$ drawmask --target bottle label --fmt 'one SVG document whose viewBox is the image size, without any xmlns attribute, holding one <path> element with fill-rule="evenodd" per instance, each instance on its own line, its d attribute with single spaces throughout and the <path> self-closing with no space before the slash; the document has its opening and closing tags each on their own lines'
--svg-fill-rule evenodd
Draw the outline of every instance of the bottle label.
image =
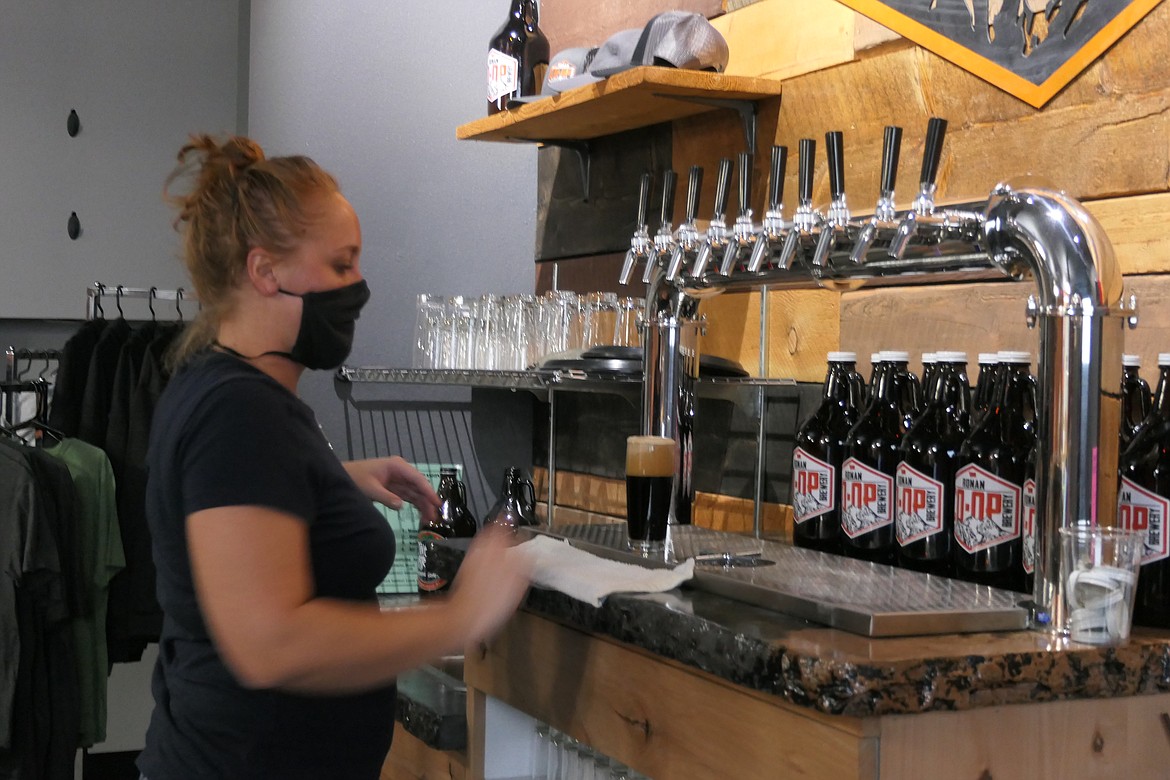
<svg viewBox="0 0 1170 780">
<path fill-rule="evenodd" d="M 842 464 L 842 529 L 852 539 L 891 524 L 893 520 L 893 508 L 891 503 L 894 481 L 892 477 L 865 464 L 854 458 L 849 458 Z"/>
<path fill-rule="evenodd" d="M 1020 515 L 1021 487 L 989 472 L 974 464 L 969 464 L 957 472 L 955 483 L 955 538 L 962 549 L 970 553 L 990 548 L 1019 538 L 1021 531 Z"/>
<path fill-rule="evenodd" d="M 900 463 L 896 472 L 896 533 L 899 544 L 903 546 L 941 532 L 944 525 L 944 515 L 942 508 L 944 485 L 905 463 Z"/>
<path fill-rule="evenodd" d="M 1036 537 L 1035 522 L 1037 514 L 1036 497 L 1036 484 L 1034 479 L 1029 478 L 1025 482 L 1023 488 L 1023 553 L 1022 558 L 1024 571 L 1028 574 L 1033 574 L 1035 565 L 1036 553 Z"/>
<path fill-rule="evenodd" d="M 439 534 L 428 530 L 420 530 L 418 534 L 418 550 L 417 579 L 419 591 L 432 592 L 438 591 L 447 586 L 448 581 L 435 570 L 435 561 L 429 559 L 428 554 L 433 551 L 433 546 L 445 538 Z"/>
<path fill-rule="evenodd" d="M 1166 528 L 1167 515 L 1170 510 L 1169 500 L 1123 477 L 1119 493 L 1118 514 L 1118 523 L 1120 527 L 1143 532 L 1145 536 L 1142 562 L 1142 566 L 1167 558 L 1170 553 Z"/>
<path fill-rule="evenodd" d="M 519 82 L 519 63 L 517 59 L 495 49 L 491 49 L 488 54 L 487 69 L 487 89 L 489 102 L 494 102 L 517 91 Z"/>
<path fill-rule="evenodd" d="M 835 510 L 835 494 L 836 470 L 834 466 L 811 455 L 798 446 L 793 452 L 792 499 L 795 523 L 802 523 Z"/>
</svg>

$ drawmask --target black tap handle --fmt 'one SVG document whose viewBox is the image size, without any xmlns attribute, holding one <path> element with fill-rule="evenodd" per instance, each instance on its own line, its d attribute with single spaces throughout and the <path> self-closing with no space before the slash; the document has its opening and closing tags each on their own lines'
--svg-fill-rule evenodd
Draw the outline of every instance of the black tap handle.
<svg viewBox="0 0 1170 780">
<path fill-rule="evenodd" d="M 929 120 L 920 179 L 920 183 L 924 185 L 935 185 L 941 158 L 942 148 L 947 126 L 947 121 L 937 117 L 933 117 Z"/>
<path fill-rule="evenodd" d="M 687 222 L 693 222 L 697 215 L 699 196 L 701 190 L 703 174 L 703 167 L 694 164 L 690 169 L 689 174 L 685 217 Z"/>
<path fill-rule="evenodd" d="M 815 159 L 816 143 L 815 139 L 799 139 L 799 174 L 798 181 L 800 203 L 807 203 L 812 201 L 813 183 L 815 168 Z"/>
<path fill-rule="evenodd" d="M 716 185 L 715 206 L 715 213 L 716 217 L 721 217 L 726 214 L 727 204 L 729 193 L 732 168 L 732 162 L 730 158 L 721 158 L 719 166 Z"/>
<path fill-rule="evenodd" d="M 897 126 L 885 126 L 882 157 L 881 180 L 881 193 L 895 191 L 902 135 L 902 128 Z"/>
<path fill-rule="evenodd" d="M 667 170 L 664 175 L 662 203 L 661 218 L 661 224 L 665 225 L 673 221 L 674 204 L 677 181 L 677 173 L 673 170 Z"/>
<path fill-rule="evenodd" d="M 773 145 L 771 153 L 771 174 L 769 208 L 774 211 L 779 209 L 783 202 L 784 180 L 786 175 L 787 157 L 787 147 L 782 145 Z"/>
<path fill-rule="evenodd" d="M 647 225 L 647 215 L 649 204 L 650 192 L 652 185 L 653 178 L 652 173 L 647 172 L 642 175 L 640 185 L 638 205 L 637 227 L 640 228 Z"/>
<path fill-rule="evenodd" d="M 832 199 L 836 200 L 844 196 L 844 171 L 843 148 L 843 135 L 841 131 L 826 132 L 826 150 L 830 183 L 830 194 Z"/>
<path fill-rule="evenodd" d="M 738 158 L 738 174 L 739 180 L 738 185 L 739 202 L 741 214 L 745 214 L 750 207 L 751 199 L 752 155 L 747 152 L 740 152 Z"/>
</svg>

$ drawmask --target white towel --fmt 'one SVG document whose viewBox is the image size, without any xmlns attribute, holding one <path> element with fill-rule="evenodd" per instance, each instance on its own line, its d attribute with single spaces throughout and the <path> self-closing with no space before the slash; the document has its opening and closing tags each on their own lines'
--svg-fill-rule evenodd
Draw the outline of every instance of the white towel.
<svg viewBox="0 0 1170 780">
<path fill-rule="evenodd" d="M 643 593 L 657 593 L 673 589 L 694 576 L 694 560 L 690 559 L 672 568 L 651 568 L 605 559 L 571 546 L 568 542 L 542 535 L 538 535 L 513 549 L 512 553 L 525 556 L 531 565 L 533 584 L 544 588 L 553 589 L 596 607 L 600 606 L 608 595 L 620 592 Z"/>
</svg>

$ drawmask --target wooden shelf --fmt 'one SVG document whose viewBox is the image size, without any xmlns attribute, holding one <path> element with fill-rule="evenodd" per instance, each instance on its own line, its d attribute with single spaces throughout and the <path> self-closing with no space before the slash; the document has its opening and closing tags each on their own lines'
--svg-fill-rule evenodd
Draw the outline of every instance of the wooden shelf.
<svg viewBox="0 0 1170 780">
<path fill-rule="evenodd" d="M 464 140 L 531 142 L 558 140 L 585 140 L 682 118 L 714 110 L 718 107 L 688 99 L 743 101 L 754 101 L 781 95 L 781 81 L 776 79 L 725 75 L 710 72 L 662 67 L 643 66 L 616 74 L 603 81 L 583 86 L 457 127 L 457 139 Z"/>
</svg>

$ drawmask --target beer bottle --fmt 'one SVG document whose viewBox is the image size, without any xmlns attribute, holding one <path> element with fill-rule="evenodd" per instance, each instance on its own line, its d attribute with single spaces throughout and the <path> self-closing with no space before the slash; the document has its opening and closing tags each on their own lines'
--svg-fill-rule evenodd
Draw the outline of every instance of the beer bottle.
<svg viewBox="0 0 1170 780">
<path fill-rule="evenodd" d="M 978 353 L 979 374 L 973 394 L 972 405 L 972 425 L 978 424 L 989 409 L 994 396 L 995 376 L 999 366 L 999 353 L 993 352 L 989 353 Z"/>
<path fill-rule="evenodd" d="M 845 448 L 846 459 L 842 465 L 842 502 L 841 521 L 843 550 L 849 556 L 873 562 L 892 564 L 896 559 L 894 527 L 894 482 L 900 457 L 899 446 L 920 405 L 920 387 L 917 377 L 908 371 L 909 352 L 881 352 L 879 367 L 874 371 L 877 383 L 868 406 L 848 435 Z"/>
<path fill-rule="evenodd" d="M 932 384 L 937 373 L 938 353 L 934 352 L 923 352 L 921 358 L 923 369 L 921 380 L 924 404 L 924 411 L 932 396 Z"/>
<path fill-rule="evenodd" d="M 858 419 L 864 395 L 864 382 L 856 370 L 856 354 L 852 352 L 830 352 L 821 403 L 811 416 L 797 432 L 793 454 L 792 483 L 792 505 L 794 509 L 793 542 L 798 546 L 833 553 L 840 553 L 839 539 L 841 496 L 840 470 L 843 459 L 846 435 Z"/>
<path fill-rule="evenodd" d="M 517 467 L 508 467 L 505 472 L 499 498 L 484 518 L 484 526 L 499 525 L 513 529 L 522 526 L 531 526 L 536 524 L 532 511 L 535 505 L 534 490 L 531 481 L 522 478 Z"/>
<path fill-rule="evenodd" d="M 474 537 L 477 529 L 476 521 L 467 507 L 466 492 L 463 484 L 457 477 L 456 469 L 444 467 L 440 471 L 440 479 L 437 493 L 441 501 L 439 510 L 435 519 L 420 524 L 418 535 L 418 586 L 421 593 L 433 593 L 447 589 L 458 567 L 460 553 L 440 544 L 445 539 Z"/>
<path fill-rule="evenodd" d="M 1034 443 L 1026 460 L 1025 471 L 1025 480 L 1023 484 L 1022 537 L 1023 592 L 1030 593 L 1034 592 L 1034 576 L 1038 542 L 1036 525 L 1037 511 L 1036 479 L 1038 446 Z"/>
<path fill-rule="evenodd" d="M 550 56 L 548 40 L 538 26 L 539 9 L 537 0 L 513 0 L 507 21 L 490 40 L 487 63 L 487 88 L 488 116 L 508 108 L 509 101 L 518 97 L 535 95 L 540 92 Z"/>
<path fill-rule="evenodd" d="M 1151 410 L 1136 430 L 1130 443 L 1121 456 L 1118 526 L 1145 532 L 1144 548 L 1135 601 L 1134 621 L 1140 625 L 1170 629 L 1170 547 L 1166 527 L 1167 515 L 1170 510 L 1170 352 L 1158 355 L 1160 373 Z"/>
<path fill-rule="evenodd" d="M 1000 352 L 1000 363 L 993 402 L 984 418 L 977 424 L 960 449 L 955 480 L 955 517 L 953 557 L 956 577 L 981 584 L 1021 591 L 1026 587 L 1022 557 L 1022 506 L 1027 457 L 1035 443 L 1035 383 L 1028 371 L 1031 356 L 1025 352 Z"/>
<path fill-rule="evenodd" d="M 1123 363 L 1123 373 L 1121 386 L 1122 406 L 1122 419 L 1120 439 L 1121 450 L 1124 450 L 1131 440 L 1136 429 L 1149 413 L 1152 403 L 1150 387 L 1140 375 L 1140 358 L 1136 355 L 1125 354 L 1122 359 Z"/>
<path fill-rule="evenodd" d="M 936 352 L 932 392 L 923 412 L 907 432 L 900 446 L 901 460 L 896 473 L 896 531 L 899 564 L 910 569 L 943 576 L 951 573 L 951 542 L 954 524 L 954 478 L 958 451 L 970 431 L 970 391 L 966 370 L 967 357 L 964 352 Z"/>
</svg>

